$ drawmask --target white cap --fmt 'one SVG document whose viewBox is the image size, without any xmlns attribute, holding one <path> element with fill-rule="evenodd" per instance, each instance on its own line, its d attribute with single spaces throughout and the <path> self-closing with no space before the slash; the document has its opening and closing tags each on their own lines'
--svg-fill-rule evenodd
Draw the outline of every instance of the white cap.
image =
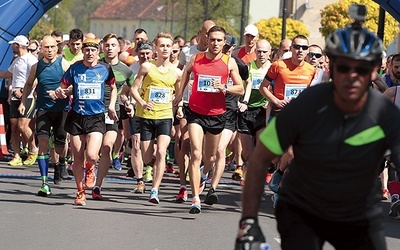
<svg viewBox="0 0 400 250">
<path fill-rule="evenodd" d="M 13 40 L 8 42 L 10 44 L 18 43 L 19 44 L 23 46 L 29 46 L 29 41 L 27 37 L 23 35 L 20 35 L 16 36 Z"/>
<path fill-rule="evenodd" d="M 282 55 L 282 60 L 284 60 L 292 57 L 292 52 L 290 51 L 286 52 Z"/>
<path fill-rule="evenodd" d="M 257 36 L 259 33 L 258 34 L 258 29 L 255 25 L 251 24 L 247 26 L 246 26 L 244 31 L 244 35 L 245 35 L 249 34 L 253 36 Z"/>
</svg>

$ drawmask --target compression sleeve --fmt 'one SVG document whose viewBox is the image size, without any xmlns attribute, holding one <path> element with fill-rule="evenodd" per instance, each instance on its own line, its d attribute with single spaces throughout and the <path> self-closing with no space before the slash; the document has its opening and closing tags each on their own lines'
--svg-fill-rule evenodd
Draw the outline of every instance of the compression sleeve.
<svg viewBox="0 0 400 250">
<path fill-rule="evenodd" d="M 260 135 L 260 140 L 263 144 L 266 147 L 273 153 L 277 155 L 281 155 L 284 153 L 282 148 L 281 147 L 276 128 L 276 117 L 274 117 L 269 124 L 262 132 Z"/>
</svg>

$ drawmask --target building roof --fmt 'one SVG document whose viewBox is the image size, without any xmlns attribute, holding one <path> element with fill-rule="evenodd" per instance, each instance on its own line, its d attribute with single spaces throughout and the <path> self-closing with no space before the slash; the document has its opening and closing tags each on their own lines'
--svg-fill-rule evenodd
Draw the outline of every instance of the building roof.
<svg viewBox="0 0 400 250">
<path fill-rule="evenodd" d="M 166 11 L 168 11 L 168 16 L 171 16 L 171 11 L 173 10 L 168 10 L 169 6 L 159 0 L 107 0 L 91 14 L 90 19 L 112 19 L 135 20 L 165 20 L 166 16 Z M 174 5 L 175 14 L 178 12 L 177 8 L 178 4 L 177 1 Z"/>
</svg>

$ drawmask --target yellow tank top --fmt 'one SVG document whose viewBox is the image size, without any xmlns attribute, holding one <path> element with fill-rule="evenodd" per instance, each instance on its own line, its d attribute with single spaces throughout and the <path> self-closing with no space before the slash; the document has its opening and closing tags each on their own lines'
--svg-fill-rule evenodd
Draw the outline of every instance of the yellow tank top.
<svg viewBox="0 0 400 250">
<path fill-rule="evenodd" d="M 144 110 L 141 105 L 137 105 L 136 116 L 143 118 L 150 119 L 162 119 L 173 118 L 172 103 L 173 93 L 175 85 L 176 79 L 176 74 L 175 69 L 171 67 L 168 71 L 162 72 L 157 68 L 155 64 L 151 63 L 150 69 L 143 81 L 142 86 L 140 90 L 140 94 L 141 98 L 147 102 L 152 101 L 154 102 L 154 106 L 152 110 Z"/>
<path fill-rule="evenodd" d="M 81 52 L 76 55 L 75 55 L 71 53 L 69 48 L 65 48 L 63 51 L 64 53 L 64 57 L 71 65 L 77 61 L 83 60 L 83 53 Z"/>
</svg>

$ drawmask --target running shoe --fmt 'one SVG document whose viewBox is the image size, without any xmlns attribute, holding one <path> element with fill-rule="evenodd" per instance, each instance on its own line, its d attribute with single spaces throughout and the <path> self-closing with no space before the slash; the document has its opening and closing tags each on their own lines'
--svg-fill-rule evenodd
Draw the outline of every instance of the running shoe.
<svg viewBox="0 0 400 250">
<path fill-rule="evenodd" d="M 143 177 L 144 182 L 146 182 L 147 183 L 152 181 L 153 180 L 152 173 L 152 169 L 154 169 L 150 166 L 147 166 L 145 172 L 144 176 Z"/>
<path fill-rule="evenodd" d="M 33 165 L 35 163 L 38 156 L 38 153 L 34 153 L 30 152 L 28 155 L 27 159 L 23 162 L 24 165 L 29 166 Z"/>
<path fill-rule="evenodd" d="M 85 174 L 85 186 L 88 188 L 93 188 L 94 186 L 96 177 L 95 176 L 95 166 L 90 167 L 92 168 L 87 168 Z"/>
<path fill-rule="evenodd" d="M 59 167 L 60 171 L 60 175 L 63 180 L 65 180 L 70 179 L 69 172 L 68 174 L 66 163 L 60 164 L 62 163 L 57 163 L 57 164 Z"/>
<path fill-rule="evenodd" d="M 137 185 L 133 191 L 135 193 L 141 193 L 141 194 L 145 193 L 146 187 L 145 188 L 145 183 L 143 181 L 139 181 Z"/>
<path fill-rule="evenodd" d="M 218 203 L 219 199 L 217 194 L 216 193 L 214 188 L 212 187 L 211 187 L 208 192 L 205 198 L 204 203 L 208 205 L 212 205 Z"/>
<path fill-rule="evenodd" d="M 166 173 L 174 173 L 173 163 L 171 162 L 167 162 L 166 171 L 165 169 Z"/>
<path fill-rule="evenodd" d="M 180 178 L 180 170 L 178 169 L 174 171 L 174 174 L 176 178 Z"/>
<path fill-rule="evenodd" d="M 43 183 L 37 195 L 39 196 L 46 197 L 51 194 L 51 189 L 48 183 Z"/>
<path fill-rule="evenodd" d="M 176 197 L 176 202 L 181 203 L 186 202 L 188 197 L 188 192 L 186 188 L 185 187 L 181 187 L 179 190 L 179 192 Z"/>
<path fill-rule="evenodd" d="M 8 161 L 8 165 L 15 166 L 21 166 L 23 165 L 22 158 L 18 157 L 14 157 L 9 163 Z"/>
<path fill-rule="evenodd" d="M 58 185 L 60 184 L 62 180 L 60 172 L 60 166 L 57 164 L 55 164 L 54 167 L 54 175 L 53 180 L 54 184 Z"/>
<path fill-rule="evenodd" d="M 122 166 L 120 160 L 120 159 L 118 156 L 112 160 L 112 165 L 115 170 L 120 171 L 122 170 Z"/>
<path fill-rule="evenodd" d="M 242 181 L 243 179 L 243 168 L 242 166 L 238 166 L 235 171 L 232 175 L 232 179 L 238 181 Z"/>
<path fill-rule="evenodd" d="M 266 176 L 265 183 L 268 185 L 271 180 L 272 176 L 272 175 L 273 174 L 268 172 Z"/>
<path fill-rule="evenodd" d="M 229 161 L 229 162 L 226 167 L 226 170 L 229 171 L 235 171 L 236 169 L 235 163 L 233 161 Z"/>
<path fill-rule="evenodd" d="M 389 191 L 386 189 L 382 189 L 382 200 L 388 200 L 389 196 Z"/>
<path fill-rule="evenodd" d="M 150 197 L 148 201 L 155 204 L 159 204 L 158 191 L 157 189 L 151 189 Z"/>
<path fill-rule="evenodd" d="M 29 153 L 29 149 L 27 147 L 23 147 L 25 148 L 21 149 L 20 154 L 22 156 L 27 157 Z"/>
<path fill-rule="evenodd" d="M 74 164 L 73 160 L 68 166 L 67 171 L 70 176 L 73 176 L 73 162 Z"/>
<path fill-rule="evenodd" d="M 192 214 L 200 214 L 201 212 L 201 205 L 199 201 L 193 201 L 190 207 L 189 213 Z"/>
<path fill-rule="evenodd" d="M 92 193 L 91 193 L 93 201 L 94 200 L 103 200 L 103 198 L 101 194 L 101 188 L 97 186 L 96 186 L 92 189 Z"/>
<path fill-rule="evenodd" d="M 127 177 L 133 178 L 135 176 L 134 173 L 134 172 L 132 167 L 130 167 L 127 172 L 126 174 L 126 178 Z"/>
<path fill-rule="evenodd" d="M 76 192 L 76 197 L 74 203 L 74 205 L 83 206 L 87 205 L 86 204 L 86 194 L 84 190 Z"/>
<path fill-rule="evenodd" d="M 204 166 L 201 166 L 200 169 L 200 182 L 199 191 L 199 195 L 203 192 L 206 186 L 206 182 L 208 177 L 208 173 L 205 175 L 203 175 Z"/>
</svg>

